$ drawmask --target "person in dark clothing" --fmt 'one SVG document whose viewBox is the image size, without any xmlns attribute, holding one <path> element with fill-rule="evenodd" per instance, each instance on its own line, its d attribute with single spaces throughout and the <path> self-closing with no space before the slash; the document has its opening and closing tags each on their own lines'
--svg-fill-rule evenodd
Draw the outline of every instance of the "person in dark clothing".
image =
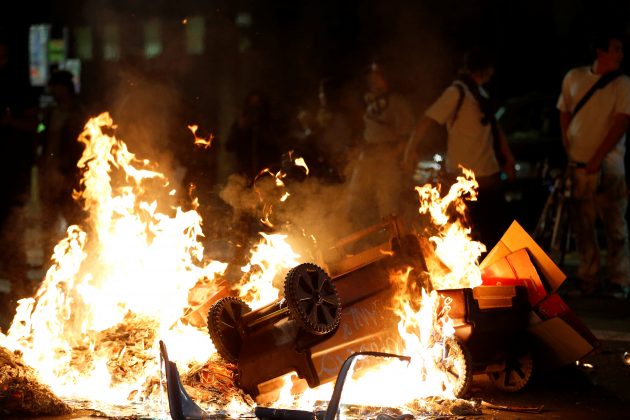
<svg viewBox="0 0 630 420">
<path fill-rule="evenodd" d="M 82 154 L 82 146 L 78 141 L 78 137 L 82 130 L 87 118 L 83 108 L 76 94 L 71 72 L 61 70 L 53 73 L 48 81 L 48 89 L 54 100 L 54 105 L 45 110 L 43 119 L 45 130 L 41 133 L 42 151 L 39 159 L 40 181 L 40 190 L 43 212 L 43 218 L 42 223 L 45 234 L 49 235 L 50 245 L 44 252 L 51 252 L 54 245 L 62 237 L 66 227 L 71 224 L 80 222 L 80 206 L 72 199 L 72 190 L 78 188 L 79 176 L 79 171 L 76 165 Z"/>
<path fill-rule="evenodd" d="M 4 244 L 0 253 L 0 328 L 6 328 L 8 321 L 13 314 L 17 300 L 29 293 L 26 275 L 28 267 L 24 243 L 25 217 L 25 208 L 28 201 L 31 169 L 35 155 L 34 135 L 37 115 L 34 97 L 28 84 L 28 73 L 26 68 L 19 69 L 12 59 L 8 43 L 0 38 L 0 160 L 0 191 L 2 195 L 0 202 L 0 243 Z"/>
<path fill-rule="evenodd" d="M 337 76 L 322 80 L 320 84 L 319 93 L 320 106 L 317 116 L 318 129 L 317 134 L 317 142 L 320 153 L 329 168 L 329 179 L 336 182 L 342 182 L 346 181 L 351 152 L 359 143 L 361 123 L 358 96 L 354 94 L 352 82 L 347 77 Z"/>
<path fill-rule="evenodd" d="M 12 207 L 18 206 L 24 203 L 27 195 L 30 177 L 30 169 L 34 159 L 34 130 L 36 123 L 36 113 L 27 78 L 22 76 L 11 60 L 9 46 L 6 42 L 0 40 L 0 154 L 2 161 L 0 165 L 0 189 L 3 195 L 2 205 L 0 209 L 0 225 L 4 224 Z"/>
<path fill-rule="evenodd" d="M 356 145 L 360 136 L 361 116 L 361 104 L 358 99 L 358 95 L 354 95 L 352 81 L 346 77 L 337 76 L 324 79 L 319 83 L 317 95 L 318 103 L 317 109 L 312 112 L 306 109 L 301 108 L 296 120 L 299 124 L 299 129 L 294 132 L 291 147 L 297 155 L 304 158 L 309 168 L 309 177 L 314 177 L 325 183 L 341 183 L 345 181 L 350 152 Z M 304 173 L 301 169 L 296 171 Z"/>
</svg>

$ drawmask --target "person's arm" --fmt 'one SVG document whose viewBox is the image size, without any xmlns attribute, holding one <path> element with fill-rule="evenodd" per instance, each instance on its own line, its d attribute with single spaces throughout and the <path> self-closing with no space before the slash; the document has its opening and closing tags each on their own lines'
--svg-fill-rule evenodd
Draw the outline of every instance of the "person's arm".
<svg viewBox="0 0 630 420">
<path fill-rule="evenodd" d="M 449 86 L 431 106 L 426 111 L 415 126 L 407 143 L 403 159 L 403 167 L 408 170 L 413 170 L 417 162 L 417 148 L 419 143 L 425 136 L 428 131 L 434 124 L 445 125 L 449 119 L 452 119 L 457 107 L 458 101 L 461 94 L 457 87 L 453 86 Z"/>
<path fill-rule="evenodd" d="M 407 169 L 412 168 L 417 162 L 417 147 L 419 143 L 424 137 L 433 124 L 438 124 L 433 119 L 425 115 L 423 115 L 414 128 L 405 148 L 403 160 L 403 167 Z"/>
<path fill-rule="evenodd" d="M 604 139 L 586 165 L 586 172 L 591 174 L 599 171 L 602 162 L 605 157 L 616 145 L 624 134 L 628 129 L 630 122 L 630 115 L 619 113 L 613 116 L 613 121 L 612 125 Z"/>
</svg>

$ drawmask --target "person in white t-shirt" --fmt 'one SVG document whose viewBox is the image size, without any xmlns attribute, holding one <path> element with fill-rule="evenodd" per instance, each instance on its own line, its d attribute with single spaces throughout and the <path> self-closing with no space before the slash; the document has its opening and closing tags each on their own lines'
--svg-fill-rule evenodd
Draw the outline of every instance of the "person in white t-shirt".
<svg viewBox="0 0 630 420">
<path fill-rule="evenodd" d="M 562 84 L 562 91 L 557 104 L 559 110 L 563 142 L 570 165 L 573 169 L 573 188 L 570 209 L 571 224 L 575 237 L 580 260 L 577 274 L 580 281 L 580 293 L 590 295 L 602 286 L 600 279 L 600 254 L 596 234 L 596 221 L 599 215 L 604 228 L 607 252 L 606 256 L 608 276 L 611 288 L 610 294 L 617 298 L 628 298 L 630 291 L 630 256 L 628 244 L 628 230 L 625 217 L 627 206 L 628 191 L 625 178 L 625 134 L 629 127 L 630 115 L 630 78 L 620 74 L 590 96 L 576 112 L 576 108 L 591 88 L 603 75 L 609 75 L 619 71 L 623 57 L 623 44 L 620 37 L 606 35 L 595 41 L 596 58 L 592 66 L 574 68 L 567 73 Z"/>
<path fill-rule="evenodd" d="M 494 110 L 488 94 L 483 86 L 489 82 L 494 73 L 494 64 L 492 56 L 482 49 L 474 49 L 465 54 L 465 63 L 458 77 L 427 110 L 419 121 L 409 141 L 405 152 L 404 165 L 409 170 L 417 164 L 417 146 L 433 124 L 445 125 L 448 132 L 446 152 L 446 172 L 452 176 L 461 174 L 460 166 L 473 171 L 479 184 L 478 202 L 469 204 L 471 222 L 474 236 L 491 249 L 511 220 L 504 204 L 503 184 L 501 178 L 502 170 L 511 180 L 514 176 L 514 160 L 506 138 L 494 115 Z"/>
</svg>

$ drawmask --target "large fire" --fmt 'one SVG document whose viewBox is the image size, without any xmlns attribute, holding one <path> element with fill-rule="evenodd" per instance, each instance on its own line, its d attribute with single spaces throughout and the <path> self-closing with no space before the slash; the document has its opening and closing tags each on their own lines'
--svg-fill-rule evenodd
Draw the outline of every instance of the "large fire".
<svg viewBox="0 0 630 420">
<path fill-rule="evenodd" d="M 113 134 L 115 127 L 109 114 L 102 114 L 87 123 L 79 141 L 86 147 L 78 165 L 83 173 L 81 188 L 75 195 L 89 215 L 84 226 L 71 226 L 54 250 L 53 263 L 35 297 L 20 301 L 14 320 L 6 335 L 0 333 L 0 345 L 21 352 L 25 361 L 36 370 L 41 381 L 66 400 L 94 400 L 116 404 L 143 401 L 155 412 L 164 408 L 158 406 L 155 389 L 160 367 L 158 339 L 168 344 L 170 356 L 184 373 L 191 362 L 204 363 L 216 351 L 206 331 L 181 321 L 189 304 L 189 292 L 200 280 L 212 284 L 221 278 L 227 263 L 206 260 L 201 242 L 202 222 L 194 200 L 186 209 L 176 204 L 173 191 L 164 175 L 154 170 L 151 162 L 138 159 Z M 466 171 L 443 198 L 434 186 L 417 187 L 421 213 L 431 215 L 434 235 L 429 240 L 435 257 L 427 263 L 433 291 L 417 290 L 415 298 L 403 292 L 409 271 L 391 273 L 391 281 L 402 286 L 391 306 L 400 319 L 398 331 L 405 344 L 404 353 L 413 357 L 410 365 L 390 361 L 369 369 L 349 385 L 343 398 L 356 404 L 405 405 L 427 396 L 455 397 L 454 382 L 437 355 L 444 355 L 455 333 L 448 317 L 448 302 L 441 301 L 435 290 L 477 286 L 481 281 L 477 260 L 484 247 L 470 239 L 470 231 L 447 216 L 449 209 L 464 213 L 463 194 L 474 197 L 476 185 L 473 174 Z M 273 281 L 278 275 L 299 263 L 300 255 L 289 246 L 286 234 L 262 234 L 262 241 L 253 248 L 242 282 L 235 287 L 246 302 L 254 309 L 279 299 L 280 293 Z M 332 387 L 323 386 L 300 395 L 297 404 L 302 406 L 330 398 Z M 287 396 L 284 392 L 277 404 L 296 404 L 296 396 Z M 301 158 L 295 163 L 309 170 Z M 452 364 L 459 363 L 454 354 Z"/>
<path fill-rule="evenodd" d="M 437 396 L 448 399 L 455 399 L 462 379 L 452 375 L 463 373 L 467 369 L 461 348 L 452 344 L 455 339 L 455 331 L 448 315 L 450 301 L 438 295 L 437 290 L 479 286 L 482 282 L 477 260 L 486 246 L 470 239 L 471 229 L 460 223 L 466 211 L 463 197 L 475 198 L 477 185 L 472 172 L 464 169 L 463 173 L 449 189 L 446 195 L 442 198 L 439 186 L 426 185 L 416 188 L 419 196 L 421 214 L 428 213 L 431 217 L 431 230 L 436 234 L 428 239 L 434 244 L 434 256 L 427 261 L 433 291 L 417 290 L 411 294 L 406 288 L 409 271 L 392 272 L 390 279 L 399 292 L 391 303 L 393 310 L 400 319 L 398 323 L 398 332 L 404 344 L 401 354 L 412 356 L 410 365 L 396 360 L 380 362 L 375 368 L 359 371 L 344 389 L 344 402 L 361 406 L 408 407 L 411 412 L 422 408 L 424 398 Z M 286 378 L 280 397 L 281 403 L 307 410 L 319 401 L 326 401 L 333 393 L 333 384 L 327 384 L 314 389 L 310 389 L 300 396 L 290 395 L 291 383 L 290 378 Z M 454 211 L 458 217 L 449 217 L 448 213 Z"/>
<path fill-rule="evenodd" d="M 182 344 L 172 348 L 173 358 L 185 366 L 190 361 L 205 361 L 215 349 L 206 333 L 181 322 L 182 312 L 188 305 L 188 291 L 201 279 L 213 279 L 225 270 L 226 264 L 215 261 L 204 261 L 202 244 L 197 240 L 202 236 L 200 215 L 193 209 L 185 210 L 179 207 L 162 209 L 161 201 L 169 196 L 168 183 L 163 175 L 149 169 L 150 162 L 137 160 L 122 141 L 109 134 L 114 127 L 109 114 L 102 114 L 88 122 L 79 140 L 86 147 L 78 165 L 83 171 L 82 190 L 75 194 L 90 214 L 85 227 L 71 226 L 66 238 L 55 247 L 52 265 L 35 297 L 20 301 L 14 321 L 0 343 L 11 349 L 21 351 L 26 362 L 36 369 L 42 381 L 50 386 L 55 393 L 63 397 L 118 402 L 124 401 L 133 393 L 143 389 L 148 378 L 158 377 L 158 338 Z M 112 340 L 119 325 L 133 323 L 135 330 L 131 342 Z"/>
</svg>

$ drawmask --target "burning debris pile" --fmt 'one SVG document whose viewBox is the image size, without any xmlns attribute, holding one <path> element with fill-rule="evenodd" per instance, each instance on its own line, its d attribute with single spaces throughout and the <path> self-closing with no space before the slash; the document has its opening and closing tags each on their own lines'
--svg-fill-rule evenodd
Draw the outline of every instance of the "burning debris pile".
<svg viewBox="0 0 630 420">
<path fill-rule="evenodd" d="M 72 349 L 72 360 L 71 365 L 79 369 L 87 367 L 91 368 L 96 360 L 104 360 L 113 385 L 125 383 L 131 377 L 141 377 L 152 362 L 154 358 L 152 351 L 155 344 L 157 324 L 153 319 L 140 317 L 132 313 L 128 313 L 119 324 L 97 333 L 94 339 L 94 346 L 77 346 Z"/>
<path fill-rule="evenodd" d="M 210 407 L 227 407 L 232 401 L 239 400 L 251 407 L 255 406 L 255 402 L 237 386 L 236 379 L 237 373 L 237 369 L 235 365 L 228 363 L 217 354 L 213 354 L 207 362 L 203 364 L 196 364 L 190 367 L 188 371 L 182 378 L 182 382 L 189 395 L 197 401 L 200 401 L 202 405 Z"/>
<path fill-rule="evenodd" d="M 188 304 L 189 290 L 200 281 L 213 279 L 226 268 L 226 264 L 203 259 L 203 248 L 198 239 L 201 235 L 201 218 L 194 208 L 188 210 L 163 204 L 173 201 L 174 192 L 163 175 L 151 170 L 151 162 L 136 159 L 123 142 L 115 138 L 113 122 L 107 113 L 90 120 L 79 138 L 86 148 L 78 164 L 83 173 L 82 188 L 75 196 L 90 214 L 84 226 L 70 226 L 66 237 L 55 247 L 52 264 L 35 297 L 21 300 L 12 324 L 6 335 L 0 333 L 0 346 L 23 353 L 25 363 L 34 368 L 39 379 L 67 401 L 88 401 L 96 398 L 106 404 L 148 404 L 147 412 L 154 412 L 159 396 L 159 354 L 157 337 L 180 344 L 173 353 L 182 365 L 206 362 L 214 350 L 206 332 L 181 321 Z"/>
<path fill-rule="evenodd" d="M 471 401 L 460 399 L 447 399 L 435 397 L 412 401 L 407 407 L 416 415 L 439 417 L 446 416 L 473 416 L 482 415 L 481 404 L 475 401 Z"/>
<path fill-rule="evenodd" d="M 11 352 L 0 346 L 0 415 L 5 414 L 32 416 L 49 415 L 60 415 L 72 413 L 72 408 L 58 397 L 46 386 L 40 383 L 34 370 L 25 364 L 18 353 Z"/>
<path fill-rule="evenodd" d="M 154 171 L 151 162 L 138 160 L 114 134 L 115 125 L 107 113 L 90 120 L 79 139 L 86 147 L 78 166 L 83 170 L 82 188 L 76 195 L 90 215 L 85 226 L 70 226 L 67 237 L 55 247 L 53 263 L 35 297 L 20 301 L 14 321 L 6 335 L 0 333 L 1 368 L 0 399 L 27 386 L 38 402 L 51 401 L 46 407 L 34 407 L 32 413 L 59 414 L 71 408 L 53 396 L 58 394 L 67 402 L 98 399 L 100 403 L 142 405 L 146 415 L 164 411 L 160 342 L 168 344 L 171 359 L 182 371 L 181 388 L 208 410 L 248 414 L 261 401 L 317 412 L 317 401 L 329 401 L 332 383 L 347 357 L 365 349 L 411 355 L 410 364 L 398 367 L 389 363 L 366 364 L 344 396 L 344 410 L 360 419 L 368 412 L 397 417 L 408 412 L 434 416 L 479 414 L 479 404 L 459 399 L 469 389 L 474 366 L 499 365 L 493 358 L 471 361 L 491 347 L 506 341 L 507 351 L 520 346 L 519 335 L 526 331 L 530 308 L 522 277 L 508 278 L 516 245 L 507 241 L 499 251 L 493 250 L 484 272 L 495 283 L 486 288 L 478 259 L 485 246 L 470 239 L 470 231 L 451 215 L 465 213 L 464 195 L 475 198 L 474 174 L 466 171 L 444 196 L 432 186 L 418 187 L 421 214 L 430 215 L 430 229 L 420 233 L 407 231 L 398 217 L 322 246 L 312 234 L 301 232 L 319 252 L 293 250 L 287 232 L 261 233 L 261 241 L 253 247 L 241 278 L 232 284 L 225 277 L 226 263 L 206 260 L 199 238 L 203 235 L 195 199 L 188 210 L 173 204 L 175 192 L 164 175 Z M 546 305 L 539 327 L 554 316 L 556 307 Z M 507 384 L 511 378 L 503 359 L 503 369 L 495 373 Z M 53 393 L 44 394 L 35 378 L 50 387 Z M 267 213 L 262 220 L 270 229 L 273 225 Z M 280 173 L 274 175 L 275 185 L 282 185 Z M 512 355 L 519 361 L 528 356 L 520 353 Z M 492 314 L 503 321 L 492 325 Z M 406 407 L 389 410 L 374 408 L 379 407 Z M 174 385 L 169 381 L 169 402 Z M 23 354 L 24 363 L 14 355 Z"/>
</svg>

